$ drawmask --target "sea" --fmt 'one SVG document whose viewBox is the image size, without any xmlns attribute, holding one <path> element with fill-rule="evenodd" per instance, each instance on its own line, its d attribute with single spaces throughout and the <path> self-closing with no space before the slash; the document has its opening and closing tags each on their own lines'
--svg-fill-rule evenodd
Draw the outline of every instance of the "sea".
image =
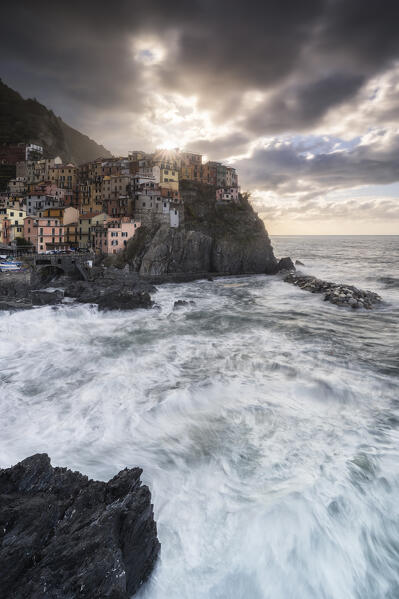
<svg viewBox="0 0 399 599">
<path fill-rule="evenodd" d="M 143 467 L 142 481 L 150 486 L 161 547 L 160 559 L 149 581 L 140 588 L 138 599 L 399 599 L 399 236 L 276 236 L 271 239 L 277 256 L 302 260 L 301 271 L 331 281 L 350 284 L 379 293 L 384 301 L 375 311 L 343 309 L 284 282 L 282 276 L 241 276 L 159 286 L 154 298 L 158 307 L 150 310 L 100 313 L 94 307 L 71 305 L 0 314 L 0 467 L 8 467 L 37 452 L 48 452 L 54 465 L 78 470 L 95 479 L 107 480 L 126 467 Z M 181 299 L 193 303 L 174 311 L 174 301 Z"/>
</svg>

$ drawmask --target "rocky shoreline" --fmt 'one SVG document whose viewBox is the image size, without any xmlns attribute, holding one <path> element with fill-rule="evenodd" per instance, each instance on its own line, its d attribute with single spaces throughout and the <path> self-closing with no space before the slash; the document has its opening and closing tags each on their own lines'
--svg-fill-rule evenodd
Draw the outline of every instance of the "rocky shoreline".
<svg viewBox="0 0 399 599">
<path fill-rule="evenodd" d="M 78 280 L 65 275 L 43 281 L 34 273 L 9 273 L 0 275 L 0 310 L 14 310 L 29 309 L 39 306 L 50 305 L 54 306 L 64 303 L 80 303 L 97 305 L 99 310 L 127 310 L 141 308 L 151 308 L 154 304 L 150 294 L 155 292 L 156 288 L 149 282 L 142 279 L 137 274 L 111 267 L 112 268 L 93 268 L 93 278 L 89 281 Z"/>
<path fill-rule="evenodd" d="M 350 285 L 337 284 L 328 281 L 324 281 L 312 276 L 302 275 L 298 273 L 290 272 L 284 279 L 285 282 L 292 284 L 303 290 L 313 293 L 324 294 L 324 300 L 336 305 L 348 307 L 355 309 L 363 308 L 370 311 L 382 302 L 382 298 L 376 293 L 366 290 L 362 290 Z"/>
<path fill-rule="evenodd" d="M 0 470 L 0 598 L 39 599 L 50 596 L 57 599 L 107 597 L 115 599 L 127 599 L 133 595 L 152 572 L 160 549 L 149 488 L 141 484 L 141 468 L 124 469 L 108 482 L 93 481 L 78 472 L 51 466 L 49 457 L 45 454 L 36 454 L 7 469 Z"/>
<path fill-rule="evenodd" d="M 93 305 L 97 305 L 100 311 L 111 310 L 128 310 L 140 308 L 152 308 L 155 304 L 151 296 L 157 291 L 156 285 L 167 283 L 183 283 L 203 279 L 212 281 L 214 277 L 233 276 L 230 272 L 184 272 L 153 274 L 141 274 L 131 270 L 127 264 L 122 268 L 100 265 L 92 268 L 90 275 L 90 280 L 85 281 L 68 275 L 54 276 L 43 279 L 33 271 L 14 273 L 1 273 L 0 278 L 0 310 L 18 310 L 29 309 L 39 306 L 49 305 L 53 306 L 65 303 L 81 303 Z M 282 258 L 275 266 L 273 274 L 286 270 L 292 263 L 289 258 Z M 259 274 L 254 271 L 235 276 Z"/>
<path fill-rule="evenodd" d="M 117 310 L 148 309 L 155 306 L 152 296 L 157 290 L 156 286 L 165 283 L 182 283 L 202 279 L 213 280 L 214 277 L 231 276 L 247 276 L 260 273 L 248 273 L 241 275 L 232 275 L 228 273 L 168 273 L 157 275 L 143 275 L 130 270 L 128 266 L 121 268 L 110 266 L 101 266 L 93 267 L 90 281 L 79 280 L 64 275 L 44 281 L 39 279 L 34 272 L 8 273 L 0 275 L 0 310 L 22 310 L 47 305 L 55 306 L 60 304 L 83 303 L 97 306 L 99 311 Z M 354 309 L 363 308 L 368 310 L 374 308 L 382 302 L 382 298 L 376 293 L 359 289 L 351 285 L 345 285 L 323 280 L 297 272 L 291 258 L 287 257 L 277 261 L 274 272 L 268 274 L 287 273 L 284 281 L 312 293 L 324 294 L 324 300 L 336 305 L 350 307 Z"/>
</svg>

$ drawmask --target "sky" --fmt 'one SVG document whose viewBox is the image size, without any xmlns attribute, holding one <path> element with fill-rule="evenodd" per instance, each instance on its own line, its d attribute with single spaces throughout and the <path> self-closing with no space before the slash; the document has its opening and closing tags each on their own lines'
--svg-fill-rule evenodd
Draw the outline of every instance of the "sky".
<svg viewBox="0 0 399 599">
<path fill-rule="evenodd" d="M 271 234 L 399 234 L 399 2 L 388 0 L 201 0 L 91 1 L 20 1 L 2 6 L 0 25 L 0 77 L 25 97 L 35 97 L 70 124 L 120 156 L 133 149 L 152 151 L 157 147 L 179 148 L 204 153 L 208 159 L 223 161 L 238 168 L 241 189 L 250 191 L 252 202 Z"/>
</svg>

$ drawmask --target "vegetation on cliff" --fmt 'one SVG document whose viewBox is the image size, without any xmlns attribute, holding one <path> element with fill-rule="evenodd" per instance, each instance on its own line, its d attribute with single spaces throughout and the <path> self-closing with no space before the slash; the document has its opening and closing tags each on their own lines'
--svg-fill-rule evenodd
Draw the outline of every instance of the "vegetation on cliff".
<svg viewBox="0 0 399 599">
<path fill-rule="evenodd" d="M 136 271 L 144 275 L 165 275 L 179 273 L 195 274 L 200 273 L 241 274 L 275 272 L 277 263 L 263 222 L 254 211 L 246 195 L 241 195 L 239 202 L 221 205 L 215 201 L 215 187 L 190 181 L 183 181 L 180 185 L 180 191 L 184 204 L 184 214 L 181 227 L 177 229 L 164 225 L 142 226 L 120 256 L 116 259 L 119 266 L 128 264 Z"/>
<path fill-rule="evenodd" d="M 25 99 L 18 93 L 6 85 L 0 80 L 0 144 L 29 143 L 34 143 L 44 147 L 46 157 L 60 156 L 66 162 L 72 161 L 78 164 L 93 160 L 99 157 L 110 157 L 111 153 L 102 146 L 93 141 L 87 136 L 72 128 L 43 105 L 34 99 Z"/>
</svg>

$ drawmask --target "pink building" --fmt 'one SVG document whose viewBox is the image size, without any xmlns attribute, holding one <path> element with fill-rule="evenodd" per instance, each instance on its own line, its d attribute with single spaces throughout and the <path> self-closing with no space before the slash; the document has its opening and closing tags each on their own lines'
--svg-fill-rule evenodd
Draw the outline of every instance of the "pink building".
<svg viewBox="0 0 399 599">
<path fill-rule="evenodd" d="M 33 187 L 32 195 L 47 195 L 57 197 L 61 199 L 66 195 L 66 190 L 61 188 L 57 187 L 56 183 L 50 181 L 46 182 L 42 182 Z"/>
<path fill-rule="evenodd" d="M 224 187 L 216 190 L 216 199 L 217 201 L 226 202 L 237 202 L 239 199 L 239 188 L 237 187 Z"/>
<path fill-rule="evenodd" d="M 124 222 L 125 218 L 120 221 L 113 221 L 107 224 L 98 226 L 95 227 L 95 250 L 97 253 L 108 254 L 115 254 L 124 249 L 128 242 L 134 235 L 136 231 L 141 225 L 141 221 L 130 221 Z"/>
<path fill-rule="evenodd" d="M 6 217 L 1 222 L 0 220 L 0 224 L 2 228 L 1 235 L 1 239 L 2 243 L 6 245 L 10 245 L 11 241 L 11 238 L 12 224 L 10 219 Z"/>
<path fill-rule="evenodd" d="M 37 218 L 29 216 L 24 219 L 24 238 L 32 243 L 37 253 L 44 253 L 50 250 L 64 250 L 68 248 L 64 238 L 64 228 L 59 219 L 49 218 Z"/>
</svg>

